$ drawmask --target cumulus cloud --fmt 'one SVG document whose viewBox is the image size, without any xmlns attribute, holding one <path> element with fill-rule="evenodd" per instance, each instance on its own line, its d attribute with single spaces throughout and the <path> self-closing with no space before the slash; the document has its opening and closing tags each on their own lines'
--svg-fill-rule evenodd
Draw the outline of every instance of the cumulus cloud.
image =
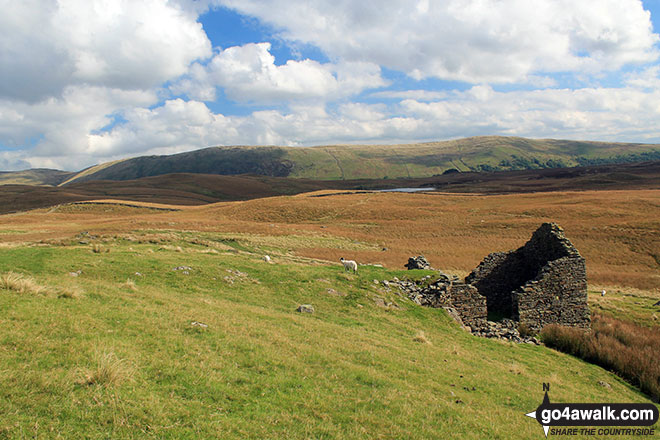
<svg viewBox="0 0 660 440">
<path fill-rule="evenodd" d="M 205 66 L 197 62 L 191 69 L 190 74 L 171 88 L 176 93 L 184 93 L 188 96 L 206 101 L 214 101 L 216 87 L 222 87 L 226 95 L 232 100 L 245 103 L 275 103 L 288 100 L 333 99 L 354 95 L 365 89 L 384 86 L 387 82 L 380 76 L 380 67 L 374 64 L 362 62 L 327 63 L 323 64 L 313 60 L 288 60 L 284 65 L 276 65 L 275 58 L 270 52 L 271 44 L 267 42 L 231 47 L 219 52 Z"/>
<path fill-rule="evenodd" d="M 53 97 L 34 103 L 0 99 L 0 137 L 4 146 L 14 149 L 23 148 L 27 145 L 32 148 L 22 153 L 30 156 L 25 158 L 35 167 L 51 167 L 56 166 L 69 168 L 92 164 L 94 151 L 90 147 L 89 140 L 91 133 L 113 123 L 114 116 L 133 108 L 151 105 L 158 102 L 157 94 L 151 91 L 110 89 L 105 87 L 85 86 L 70 86 L 63 90 L 62 95 L 57 98 Z"/>
<path fill-rule="evenodd" d="M 216 3 L 256 17 L 280 30 L 280 35 L 287 39 L 316 45 L 332 58 L 365 61 L 404 72 L 416 79 L 432 77 L 476 83 L 505 83 L 529 80 L 535 82 L 534 74 L 540 72 L 597 72 L 617 69 L 626 63 L 644 63 L 657 59 L 657 35 L 653 33 L 649 13 L 644 10 L 640 0 L 537 0 L 453 0 L 437 2 L 427 0 L 352 1 L 348 0 L 295 2 L 283 0 L 216 0 Z"/>
<path fill-rule="evenodd" d="M 627 85 L 648 89 L 653 89 L 660 90 L 660 65 L 654 65 L 656 66 L 649 67 L 640 71 L 632 72 L 625 75 L 625 81 Z"/>
<path fill-rule="evenodd" d="M 27 161 L 21 158 L 22 154 L 12 151 L 0 151 L 0 170 L 20 170 L 27 169 L 31 168 L 31 164 Z"/>
<path fill-rule="evenodd" d="M 466 132 L 481 134 L 497 134 L 536 137 L 561 137 L 577 139 L 620 140 L 622 136 L 653 141 L 660 140 L 660 129 L 655 129 L 652 121 L 660 117 L 660 106 L 656 104 L 660 91 L 644 91 L 634 88 L 612 88 L 558 89 L 506 92 L 497 92 L 486 86 L 476 86 L 468 91 L 454 94 L 451 99 L 433 102 L 421 102 L 414 100 L 404 100 L 400 104 L 404 112 L 426 123 L 424 131 L 430 135 L 435 130 L 449 130 L 452 136 L 464 136 Z"/>
<path fill-rule="evenodd" d="M 100 86 L 125 90 L 150 88 L 184 74 L 192 61 L 211 56 L 211 45 L 200 24 L 195 21 L 197 17 L 176 4 L 162 0 L 148 0 L 137 2 L 129 0 L 105 1 L 100 0 L 20 1 L 0 0 L 0 6 L 4 13 L 0 15 L 0 49 L 0 98 L 32 102 L 59 96 L 68 86 L 83 85 Z"/>
<path fill-rule="evenodd" d="M 0 168 L 50 167 L 76 169 L 102 161 L 145 154 L 166 154 L 213 145 L 253 144 L 298 145 L 370 142 L 384 143 L 422 141 L 485 134 L 587 139 L 660 141 L 660 82 L 657 61 L 658 36 L 652 32 L 649 16 L 639 0 L 511 0 L 385 1 L 313 0 L 304 3 L 279 0 L 26 0 L 19 2 L 0 0 L 0 78 L 0 150 Z M 320 49 L 329 59 L 328 63 L 306 58 L 275 61 L 268 41 L 213 49 L 198 19 L 212 5 L 224 5 L 271 26 L 293 53 L 307 43 Z M 209 108 L 219 93 L 241 105 L 249 105 L 251 113 L 239 116 L 214 112 Z M 424 86 L 441 82 L 436 79 L 464 81 L 463 91 Z M 616 76 L 622 87 L 598 87 L 599 77 Z M 386 69 L 405 73 L 409 77 L 388 91 L 386 77 L 398 81 L 401 76 Z M 557 72 L 567 74 L 561 84 L 582 84 L 577 89 L 559 88 Z M 631 66 L 638 70 L 623 75 L 618 68 Z"/>
<path fill-rule="evenodd" d="M 45 116 L 44 120 L 25 120 L 32 124 L 47 123 L 46 135 L 29 154 L 25 151 L 0 156 L 1 165 L 7 169 L 24 168 L 27 161 L 34 167 L 78 168 L 97 162 L 147 154 L 169 154 L 214 145 L 318 145 L 340 143 L 390 143 L 439 140 L 466 136 L 495 134 L 534 137 L 604 140 L 618 141 L 624 138 L 650 142 L 660 142 L 660 129 L 656 126 L 660 116 L 660 89 L 646 89 L 634 87 L 614 88 L 553 89 L 499 92 L 486 85 L 479 85 L 465 91 L 449 91 L 444 98 L 436 100 L 407 99 L 391 104 L 369 104 L 348 102 L 338 105 L 322 103 L 292 105 L 287 111 L 259 110 L 245 116 L 229 116 L 212 112 L 204 102 L 172 99 L 154 107 L 141 106 L 138 102 L 153 102 L 153 96 L 132 96 L 135 105 L 122 112 L 123 121 L 107 130 L 88 134 L 90 127 L 109 122 L 80 117 L 87 125 L 78 130 L 68 130 L 67 116 L 56 122 Z M 83 111 L 86 105 L 104 101 L 105 90 L 87 90 L 88 101 L 72 96 L 68 102 L 78 102 L 70 108 L 60 103 L 60 111 Z M 54 110 L 45 107 L 42 114 L 47 115 Z M 104 109 L 94 108 L 94 113 L 102 114 Z M 0 113 L 7 110 L 0 105 Z"/>
<path fill-rule="evenodd" d="M 374 98 L 395 99 L 401 100 L 402 99 L 414 99 L 422 101 L 431 101 L 445 98 L 450 94 L 446 91 L 437 91 L 418 89 L 413 90 L 388 90 L 371 93 L 370 96 Z"/>
<path fill-rule="evenodd" d="M 463 92 L 451 91 L 445 99 L 434 101 L 403 100 L 395 105 L 347 103 L 334 107 L 321 104 L 292 106 L 289 111 L 261 110 L 246 116 L 226 116 L 214 113 L 202 102 L 174 99 L 152 109 L 142 108 L 126 113 L 126 122 L 109 131 L 91 136 L 89 140 L 90 151 L 108 160 L 137 153 L 160 154 L 189 150 L 209 145 L 255 144 L 260 145 L 317 145 L 339 143 L 379 142 L 383 143 L 425 141 L 486 134 L 620 141 L 621 135 L 651 142 L 660 142 L 660 130 L 655 122 L 660 118 L 660 90 L 644 90 L 632 87 L 622 88 L 549 89 L 530 91 L 496 92 L 490 86 L 480 85 Z"/>
</svg>

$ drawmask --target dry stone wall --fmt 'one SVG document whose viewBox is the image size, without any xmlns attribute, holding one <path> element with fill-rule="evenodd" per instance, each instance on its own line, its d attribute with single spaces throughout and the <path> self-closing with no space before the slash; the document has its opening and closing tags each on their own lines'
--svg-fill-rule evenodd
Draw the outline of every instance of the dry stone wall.
<svg viewBox="0 0 660 440">
<path fill-rule="evenodd" d="M 543 268 L 535 279 L 528 282 L 513 293 L 513 318 L 533 331 L 538 332 L 547 324 L 555 323 L 568 326 L 589 327 L 590 323 L 590 315 L 587 303 L 587 289 L 585 263 L 582 257 L 565 257 L 550 262 Z"/>
</svg>

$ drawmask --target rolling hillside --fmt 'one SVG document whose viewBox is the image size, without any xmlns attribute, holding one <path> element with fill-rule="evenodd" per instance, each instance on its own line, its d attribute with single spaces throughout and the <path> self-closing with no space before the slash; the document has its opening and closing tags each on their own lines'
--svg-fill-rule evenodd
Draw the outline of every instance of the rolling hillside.
<svg viewBox="0 0 660 440">
<path fill-rule="evenodd" d="M 230 175 L 250 173 L 265 176 L 334 180 L 430 177 L 454 169 L 461 171 L 492 171 L 566 167 L 614 162 L 623 162 L 660 159 L 660 146 L 654 145 L 529 139 L 491 136 L 420 144 L 398 145 L 348 145 L 309 147 L 215 147 L 168 156 L 139 157 L 104 166 L 93 172 L 86 171 L 70 179 L 67 183 L 91 180 L 126 180 L 172 173 L 196 173 Z"/>
<path fill-rule="evenodd" d="M 511 343 L 477 337 L 461 329 L 444 310 L 421 307 L 382 281 L 434 275 L 432 271 L 407 271 L 402 267 L 409 256 L 424 254 L 434 266 L 463 277 L 490 252 L 515 248 L 523 244 L 542 221 L 558 221 L 587 261 L 590 309 L 657 328 L 659 289 L 658 267 L 660 190 L 614 191 L 479 196 L 432 193 L 318 193 L 189 207 L 97 202 L 0 216 L 0 369 L 2 373 L 0 438 L 173 439 L 445 439 L 543 439 L 542 427 L 524 415 L 541 404 L 543 383 L 550 383 L 552 402 L 649 402 L 650 397 L 609 371 L 540 345 Z M 345 273 L 338 260 L 342 255 L 362 263 L 357 274 Z M 297 313 L 300 304 L 312 304 L 315 313 Z"/>
<path fill-rule="evenodd" d="M 48 169 L 29 169 L 31 170 L 26 170 L 10 172 L 4 172 L 0 171 L 0 185 L 37 185 L 56 186 L 70 178 L 79 174 L 79 173 Z"/>
<path fill-rule="evenodd" d="M 75 182 L 63 186 L 5 185 L 0 188 L 0 214 L 46 207 L 66 203 L 102 199 L 114 199 L 180 205 L 199 205 L 224 201 L 236 201 L 295 194 L 320 190 L 354 190 L 358 191 L 400 188 L 434 188 L 445 193 L 463 193 L 502 194 L 578 190 L 607 190 L 660 189 L 660 161 L 625 164 L 613 164 L 565 169 L 542 169 L 487 173 L 466 172 L 445 174 L 426 178 L 337 180 L 319 180 L 251 175 L 237 175 L 227 176 L 207 174 L 179 173 L 121 181 L 104 180 Z"/>
<path fill-rule="evenodd" d="M 252 146 L 214 147 L 167 156 L 144 156 L 99 164 L 76 173 L 48 170 L 32 170 L 0 174 L 0 184 L 57 185 L 61 186 L 94 180 L 109 180 L 120 181 L 176 173 L 228 175 L 250 174 L 275 177 L 285 177 L 324 180 L 385 179 L 431 177 L 452 170 L 464 172 L 523 170 L 609 164 L 660 160 L 660 145 L 615 143 L 557 140 L 538 140 L 510 137 L 486 136 L 439 142 L 398 145 L 341 145 L 310 147 L 256 147 Z"/>
</svg>

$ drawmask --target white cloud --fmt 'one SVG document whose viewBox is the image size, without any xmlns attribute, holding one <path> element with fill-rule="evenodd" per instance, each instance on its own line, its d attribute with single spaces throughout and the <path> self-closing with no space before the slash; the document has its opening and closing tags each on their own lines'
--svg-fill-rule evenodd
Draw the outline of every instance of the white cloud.
<svg viewBox="0 0 660 440">
<path fill-rule="evenodd" d="M 220 52 L 205 66 L 197 63 L 192 67 L 188 76 L 171 88 L 176 93 L 183 93 L 194 98 L 207 101 L 215 100 L 215 87 L 222 87 L 226 95 L 232 100 L 245 103 L 276 103 L 289 100 L 338 99 L 359 93 L 364 89 L 385 86 L 386 82 L 380 77 L 380 68 L 374 64 L 361 62 L 327 63 L 323 64 L 309 59 L 298 61 L 289 59 L 284 65 L 276 65 L 275 58 L 270 52 L 271 44 L 266 42 L 256 44 L 252 43 L 228 48 Z"/>
<path fill-rule="evenodd" d="M 159 154 L 179 152 L 214 145 L 318 145 L 340 143 L 388 143 L 439 140 L 464 136 L 494 134 L 517 136 L 619 141 L 623 137 L 640 141 L 660 142 L 660 132 L 655 121 L 660 120 L 660 90 L 651 91 L 634 88 L 570 89 L 503 92 L 498 92 L 487 86 L 476 86 L 464 92 L 451 92 L 445 99 L 431 102 L 408 99 L 389 107 L 383 104 L 344 103 L 333 109 L 320 105 L 295 105 L 287 112 L 271 110 L 256 111 L 247 116 L 227 116 L 212 113 L 204 103 L 178 99 L 166 101 L 162 106 L 151 109 L 142 108 L 125 113 L 127 123 L 116 126 L 111 131 L 89 137 L 88 151 L 106 160 L 138 154 Z"/>
<path fill-rule="evenodd" d="M 60 98 L 51 97 L 36 103 L 30 103 L 0 99 L 0 138 L 3 145 L 13 149 L 25 148 L 25 145 L 36 144 L 28 150 L 23 150 L 23 154 L 29 153 L 25 158 L 35 167 L 51 167 L 55 165 L 69 169 L 92 164 L 95 152 L 90 147 L 89 140 L 90 134 L 112 123 L 112 114 L 119 114 L 132 108 L 145 106 L 157 103 L 158 99 L 154 92 L 137 90 L 130 91 L 88 86 L 70 86 L 64 89 Z"/>
<path fill-rule="evenodd" d="M 341 143 L 389 143 L 440 140 L 459 137 L 494 134 L 519 136 L 614 141 L 626 140 L 633 141 L 660 142 L 660 89 L 651 90 L 633 87 L 617 88 L 551 89 L 527 91 L 500 92 L 482 84 L 463 92 L 451 91 L 442 99 L 433 101 L 409 99 L 390 105 L 347 102 L 335 107 L 324 104 L 293 104 L 288 111 L 260 110 L 245 116 L 228 116 L 213 113 L 203 102 L 172 99 L 152 108 L 145 107 L 156 100 L 154 96 L 138 94 L 123 97 L 122 102 L 133 101 L 122 113 L 125 121 L 101 133 L 90 134 L 95 127 L 107 124 L 109 120 L 96 116 L 117 105 L 110 101 L 115 93 L 104 89 L 90 89 L 70 96 L 65 92 L 66 101 L 43 104 L 27 118 L 18 107 L 12 115 L 15 120 L 23 120 L 14 127 L 45 125 L 45 136 L 34 149 L 11 152 L 0 156 L 0 165 L 6 168 L 24 168 L 27 161 L 34 167 L 51 167 L 75 169 L 98 162 L 139 155 L 168 154 L 216 145 L 317 145 Z M 0 136 L 6 137 L 11 124 L 0 125 Z M 76 128 L 69 120 L 78 120 L 82 125 Z M 0 105 L 0 114 L 8 113 L 7 107 Z M 55 120 L 49 115 L 60 112 L 61 117 Z"/>
<path fill-rule="evenodd" d="M 653 89 L 660 90 L 660 65 L 656 65 L 637 72 L 628 73 L 625 77 L 625 81 L 627 85 L 648 89 Z"/>
<path fill-rule="evenodd" d="M 94 133 L 113 123 L 113 119 L 132 109 L 157 104 L 158 89 L 166 81 L 175 79 L 186 72 L 193 61 L 212 55 L 210 43 L 196 15 L 206 7 L 194 2 L 181 7 L 178 3 L 165 0 L 146 0 L 138 2 L 127 0 L 27 0 L 19 2 L 0 0 L 0 30 L 0 146 L 14 150 L 3 152 L 0 167 L 21 167 L 27 160 L 33 166 L 76 168 L 91 164 L 100 156 L 91 140 Z"/>
<path fill-rule="evenodd" d="M 371 93 L 369 96 L 373 98 L 396 99 L 413 99 L 421 101 L 432 101 L 446 98 L 449 94 L 447 91 L 434 91 L 419 89 L 415 90 L 388 90 Z"/>
<path fill-rule="evenodd" d="M 660 97 L 660 90 L 647 91 L 631 88 L 548 89 L 544 90 L 508 92 L 496 92 L 486 86 L 476 86 L 470 90 L 456 94 L 450 99 L 434 102 L 421 102 L 414 100 L 405 100 L 401 102 L 402 112 L 421 120 L 426 124 L 421 136 L 444 131 L 451 136 L 464 136 L 468 134 L 497 134 L 533 137 L 546 137 L 618 141 L 624 138 L 660 142 L 660 130 L 653 121 L 660 119 L 660 105 L 656 103 Z"/>
<path fill-rule="evenodd" d="M 300 43 L 318 46 L 330 59 L 329 63 L 297 58 L 277 64 L 266 41 L 213 50 L 197 18 L 213 0 L 110 0 L 26 0 L 19 2 L 0 0 L 0 124 L 0 148 L 0 169 L 49 166 L 75 170 L 102 161 L 144 154 L 166 154 L 220 144 L 314 145 L 332 143 L 414 142 L 482 134 L 503 134 L 536 137 L 660 141 L 660 78 L 656 61 L 658 36 L 652 33 L 649 16 L 638 0 L 480 0 L 352 2 L 348 0 L 295 2 L 279 0 L 217 0 L 274 27 L 293 52 Z M 467 90 L 424 90 L 422 81 L 408 90 L 378 90 L 365 97 L 369 104 L 350 100 L 367 90 L 388 86 L 380 67 L 401 71 L 413 78 L 436 78 L 466 81 L 474 86 Z M 205 103 L 215 100 L 217 89 L 236 102 L 255 106 L 251 115 L 235 116 L 213 113 Z M 596 84 L 578 89 L 556 89 L 555 72 L 568 72 L 568 83 Z M 597 81 L 611 72 L 625 84 L 619 88 L 601 88 Z M 498 91 L 497 82 L 513 84 L 509 89 L 536 87 L 540 90 Z M 616 69 L 639 63 L 638 71 L 624 75 Z M 278 110 L 262 110 L 261 104 L 274 104 Z M 182 99 L 172 99 L 171 92 L 181 94 Z M 408 80 L 394 85 L 399 88 L 413 81 Z"/>
<path fill-rule="evenodd" d="M 568 72 L 595 72 L 615 70 L 628 63 L 646 63 L 658 58 L 658 36 L 652 33 L 650 14 L 644 10 L 640 0 L 536 0 L 478 0 L 418 1 L 398 0 L 357 2 L 348 0 L 314 0 L 302 3 L 283 0 L 217 0 L 218 3 L 255 17 L 279 29 L 282 37 L 318 46 L 333 59 L 366 61 L 404 72 L 416 79 L 432 77 L 478 83 L 537 81 L 535 73 Z"/>
<path fill-rule="evenodd" d="M 23 154 L 13 151 L 0 151 L 0 170 L 20 170 L 32 168 L 31 167 L 30 163 L 22 158 Z"/>
<path fill-rule="evenodd" d="M 0 0 L 0 9 L 4 12 L 0 16 L 0 76 L 0 98 L 33 102 L 59 96 L 68 86 L 89 85 L 128 90 L 154 87 L 185 73 L 191 61 L 212 55 L 210 43 L 195 15 L 166 0 L 148 0 L 140 1 L 122 0 L 108 1 L 98 0 L 22 1 Z"/>
</svg>

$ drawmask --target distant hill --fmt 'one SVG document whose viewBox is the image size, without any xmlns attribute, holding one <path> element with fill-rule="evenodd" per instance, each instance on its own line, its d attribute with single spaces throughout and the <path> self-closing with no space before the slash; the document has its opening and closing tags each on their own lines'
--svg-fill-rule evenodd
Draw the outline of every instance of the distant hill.
<svg viewBox="0 0 660 440">
<path fill-rule="evenodd" d="M 249 174 L 276 177 L 302 178 L 320 180 L 421 178 L 435 176 L 448 172 L 504 171 L 555 168 L 660 160 L 660 145 L 559 140 L 548 139 L 538 140 L 514 137 L 484 136 L 449 141 L 398 145 L 341 145 L 310 147 L 256 147 L 252 146 L 214 147 L 167 156 L 145 156 L 100 164 L 67 176 L 56 183 L 48 183 L 45 179 L 39 183 L 36 176 L 33 183 L 15 181 L 16 177 L 6 173 L 4 179 L 0 175 L 0 183 L 50 184 L 65 185 L 94 180 L 123 181 L 175 173 L 230 175 Z M 50 176 L 48 182 L 58 181 Z"/>
<path fill-rule="evenodd" d="M 660 161 L 627 164 L 613 164 L 563 169 L 540 169 L 490 173 L 476 172 L 448 173 L 438 176 L 419 178 L 392 179 L 318 180 L 252 175 L 225 176 L 205 174 L 171 174 L 124 181 L 84 181 L 58 187 L 26 185 L 7 185 L 0 187 L 0 214 L 47 207 L 65 203 L 104 199 L 114 199 L 175 205 L 199 205 L 217 202 L 234 201 L 295 194 L 320 190 L 348 190 L 359 191 L 410 187 L 435 188 L 440 192 L 497 194 L 554 191 L 660 189 Z"/>
<path fill-rule="evenodd" d="M 78 174 L 79 173 L 48 169 L 31 169 L 27 170 L 10 172 L 0 172 L 0 185 L 12 184 L 21 185 L 37 185 L 56 186 L 67 180 L 69 178 Z"/>
</svg>

